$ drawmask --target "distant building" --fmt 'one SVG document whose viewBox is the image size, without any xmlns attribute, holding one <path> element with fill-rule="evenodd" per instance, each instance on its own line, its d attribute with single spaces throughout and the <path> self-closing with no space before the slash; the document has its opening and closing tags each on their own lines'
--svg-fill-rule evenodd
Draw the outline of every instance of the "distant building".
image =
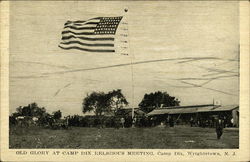
<svg viewBox="0 0 250 162">
<path fill-rule="evenodd" d="M 157 121 L 155 122 L 159 124 L 163 122 L 167 122 L 167 121 L 170 117 L 174 119 L 175 124 L 191 124 L 192 121 L 195 126 L 212 127 L 214 126 L 214 119 L 218 117 L 223 119 L 224 121 L 225 126 L 228 127 L 234 126 L 235 127 L 239 127 L 239 106 L 237 105 L 229 105 L 225 106 L 210 104 L 206 105 L 196 105 L 186 106 L 164 107 L 155 109 L 147 114 L 148 117 L 152 117 Z"/>
</svg>

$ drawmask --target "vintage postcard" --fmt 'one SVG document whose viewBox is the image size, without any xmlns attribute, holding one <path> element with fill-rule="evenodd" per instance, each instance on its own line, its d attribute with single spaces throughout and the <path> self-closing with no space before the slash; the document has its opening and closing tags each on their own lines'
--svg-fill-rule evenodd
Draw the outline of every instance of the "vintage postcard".
<svg viewBox="0 0 250 162">
<path fill-rule="evenodd" d="M 245 1 L 1 1 L 1 36 L 1 161 L 138 161 L 250 161 L 249 152 L 249 3 Z"/>
</svg>

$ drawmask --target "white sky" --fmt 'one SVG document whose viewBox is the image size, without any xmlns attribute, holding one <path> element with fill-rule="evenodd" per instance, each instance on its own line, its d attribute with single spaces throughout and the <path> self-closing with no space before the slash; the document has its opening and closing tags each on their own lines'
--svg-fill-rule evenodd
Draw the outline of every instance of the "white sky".
<svg viewBox="0 0 250 162">
<path fill-rule="evenodd" d="M 137 106 L 144 94 L 160 90 L 168 92 L 171 96 L 175 96 L 181 101 L 181 105 L 203 104 L 212 103 L 213 99 L 220 100 L 223 105 L 238 104 L 238 77 L 236 77 L 238 70 L 238 55 L 239 34 L 238 19 L 238 2 L 225 2 L 221 1 L 215 2 L 167 1 L 149 2 L 145 1 L 139 2 L 126 1 L 122 2 L 114 1 L 72 2 L 68 1 L 64 2 L 54 1 L 27 2 L 11 1 L 10 42 L 10 109 L 12 113 L 19 106 L 24 106 L 32 102 L 37 102 L 39 106 L 44 106 L 50 112 L 60 109 L 64 115 L 82 114 L 81 107 L 82 101 L 86 94 L 95 91 L 102 91 L 106 92 L 121 88 L 131 106 Z M 64 23 L 68 20 L 86 20 L 94 17 L 105 16 L 119 16 L 124 15 L 124 8 L 129 8 L 128 12 L 123 20 L 129 23 L 130 56 L 124 56 L 118 52 L 114 54 L 108 53 L 91 53 L 74 50 L 63 50 L 58 47 Z M 134 101 L 132 97 L 131 66 L 121 66 L 109 68 L 62 73 L 57 72 L 100 67 L 130 63 L 130 57 L 135 62 L 168 59 L 181 59 L 179 60 L 160 61 L 133 65 L 134 87 Z M 197 87 L 181 82 L 180 78 L 200 78 L 195 80 L 181 80 L 193 84 L 201 84 L 207 81 L 203 78 L 219 77 L 201 87 Z M 203 58 L 214 57 L 219 59 L 207 59 L 185 62 L 187 57 Z M 213 70 L 225 70 L 230 72 L 219 74 Z M 119 42 L 120 38 L 116 38 L 117 51 L 119 51 Z M 44 73 L 53 73 L 47 75 Z"/>
</svg>

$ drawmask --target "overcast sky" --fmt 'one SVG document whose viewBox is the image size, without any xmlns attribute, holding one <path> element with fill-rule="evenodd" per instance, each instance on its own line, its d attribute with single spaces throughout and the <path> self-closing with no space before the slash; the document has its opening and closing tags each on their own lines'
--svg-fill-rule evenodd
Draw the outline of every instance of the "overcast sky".
<svg viewBox="0 0 250 162">
<path fill-rule="evenodd" d="M 131 106 L 137 107 L 146 92 L 167 91 L 171 96 L 175 96 L 181 101 L 181 105 L 211 104 L 213 99 L 221 101 L 222 105 L 238 104 L 238 83 L 238 46 L 239 42 L 238 11 L 238 1 L 224 2 L 220 1 L 216 2 L 167 1 L 149 2 L 145 1 L 139 2 L 126 1 L 122 2 L 112 1 L 97 1 L 89 2 L 85 1 L 73 2 L 69 1 L 63 2 L 55 1 L 51 2 L 45 1 L 35 2 L 29 1 L 23 2 L 11 1 L 10 15 L 11 19 L 10 24 L 10 108 L 12 113 L 19 106 L 24 106 L 32 102 L 37 102 L 39 106 L 44 106 L 50 112 L 60 109 L 64 115 L 73 114 L 82 114 L 81 107 L 83 98 L 93 91 L 102 91 L 107 92 L 117 88 L 121 89 Z M 118 26 L 117 37 L 115 43 L 117 53 L 91 53 L 75 50 L 63 50 L 58 47 L 64 23 L 68 20 L 85 20 L 101 16 L 125 16 L 121 21 L 129 23 L 129 43 L 128 56 L 121 55 L 121 40 L 124 39 L 120 35 L 122 26 Z M 124 8 L 129 8 L 128 13 L 124 14 Z M 131 59 L 135 64 L 131 67 Z"/>
</svg>

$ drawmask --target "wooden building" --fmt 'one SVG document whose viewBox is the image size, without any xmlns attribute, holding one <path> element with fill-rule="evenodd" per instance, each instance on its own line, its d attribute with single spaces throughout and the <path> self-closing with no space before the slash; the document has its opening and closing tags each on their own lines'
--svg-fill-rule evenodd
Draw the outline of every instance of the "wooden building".
<svg viewBox="0 0 250 162">
<path fill-rule="evenodd" d="M 157 124 L 161 124 L 163 122 L 167 123 L 167 122 L 169 118 L 173 118 L 176 125 L 177 124 L 189 124 L 193 126 L 212 127 L 214 127 L 214 122 L 215 118 L 220 118 L 224 120 L 225 127 L 239 127 L 239 106 L 237 105 L 229 105 L 225 106 L 210 104 L 206 105 L 198 105 L 184 106 L 166 107 L 154 109 L 154 110 L 147 114 L 148 117 L 153 118 Z"/>
</svg>

